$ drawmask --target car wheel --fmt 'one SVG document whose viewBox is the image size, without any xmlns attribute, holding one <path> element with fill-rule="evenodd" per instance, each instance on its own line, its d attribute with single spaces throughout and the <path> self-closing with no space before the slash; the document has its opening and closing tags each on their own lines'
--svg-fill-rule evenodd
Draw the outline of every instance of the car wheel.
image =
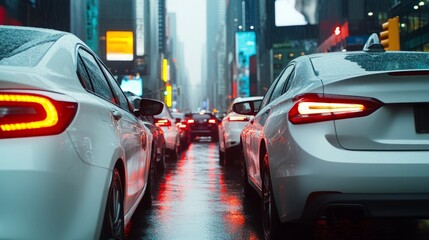
<svg viewBox="0 0 429 240">
<path fill-rule="evenodd" d="M 179 147 L 176 143 L 175 149 L 170 151 L 169 157 L 171 158 L 169 159 L 175 161 L 178 160 L 179 156 Z"/>
<path fill-rule="evenodd" d="M 166 164 L 165 163 L 165 146 L 162 150 L 161 158 L 157 163 L 157 167 L 160 172 L 164 171 L 165 169 Z"/>
<path fill-rule="evenodd" d="M 211 142 L 218 142 L 219 140 L 219 138 L 218 133 L 213 133 L 211 136 Z"/>
<path fill-rule="evenodd" d="M 248 178 L 247 169 L 244 157 L 243 151 L 240 151 L 240 164 L 241 174 L 242 190 L 243 196 L 246 198 L 251 198 L 252 190 L 250 185 L 248 181 Z"/>
<path fill-rule="evenodd" d="M 148 208 L 149 207 L 152 205 L 152 195 L 154 187 L 155 178 L 156 172 L 156 168 L 153 163 L 152 165 L 151 163 L 149 173 L 147 180 L 147 183 L 146 190 L 143 197 L 143 206 Z"/>
<path fill-rule="evenodd" d="M 265 153 L 262 166 L 262 213 L 263 227 L 264 235 L 265 239 L 278 239 L 280 236 L 280 223 L 272 190 L 271 174 L 270 174 L 268 153 Z"/>
<path fill-rule="evenodd" d="M 220 150 L 220 147 L 218 151 L 219 153 L 219 163 L 220 165 L 224 165 L 225 164 L 224 160 L 225 156 L 224 157 L 224 152 Z"/>
<path fill-rule="evenodd" d="M 119 172 L 116 167 L 113 172 L 112 180 L 110 185 L 104 216 L 103 224 L 100 239 L 125 239 L 124 228 L 124 214 L 123 195 L 123 191 L 121 178 Z"/>
</svg>

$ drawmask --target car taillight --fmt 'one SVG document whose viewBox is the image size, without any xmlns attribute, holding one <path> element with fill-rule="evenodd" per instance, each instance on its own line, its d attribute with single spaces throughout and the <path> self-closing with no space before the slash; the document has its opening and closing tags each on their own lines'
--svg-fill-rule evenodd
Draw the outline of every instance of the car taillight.
<svg viewBox="0 0 429 240">
<path fill-rule="evenodd" d="M 25 137 L 49 135 L 53 135 L 58 134 L 64 131 L 73 119 L 77 110 L 77 103 L 64 101 L 55 100 L 46 96 L 34 94 L 20 93 L 11 93 L 0 93 L 0 138 L 8 138 Z"/>
<path fill-rule="evenodd" d="M 298 95 L 292 100 L 295 102 L 288 115 L 289 121 L 294 124 L 299 124 L 333 120 L 349 118 L 361 117 L 369 115 L 375 111 L 384 104 L 377 99 L 371 98 L 337 95 L 327 95 L 310 93 L 308 94 Z"/>
<path fill-rule="evenodd" d="M 216 124 L 216 120 L 214 119 L 209 119 L 208 122 L 210 124 Z"/>
<path fill-rule="evenodd" d="M 168 127 L 172 125 L 170 120 L 166 119 L 157 119 L 155 123 L 158 126 L 164 127 Z"/>
<path fill-rule="evenodd" d="M 229 116 L 227 120 L 232 122 L 239 121 L 239 122 L 242 121 L 248 121 L 249 119 L 249 117 L 247 116 Z"/>
<path fill-rule="evenodd" d="M 187 125 L 185 123 L 181 122 L 179 124 L 178 122 L 178 127 L 181 129 L 186 129 L 187 127 Z"/>
<path fill-rule="evenodd" d="M 194 119 L 189 119 L 188 118 L 187 123 L 190 124 L 194 123 Z"/>
</svg>

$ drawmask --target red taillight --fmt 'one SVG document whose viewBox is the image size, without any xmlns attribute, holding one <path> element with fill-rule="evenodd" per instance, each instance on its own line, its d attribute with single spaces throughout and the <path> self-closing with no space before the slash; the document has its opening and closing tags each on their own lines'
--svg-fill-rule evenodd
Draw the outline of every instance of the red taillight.
<svg viewBox="0 0 429 240">
<path fill-rule="evenodd" d="M 235 121 L 240 121 L 238 122 L 243 121 L 248 121 L 249 119 L 249 117 L 247 116 L 230 116 L 229 118 L 228 116 L 228 121 L 234 122 Z"/>
<path fill-rule="evenodd" d="M 351 96 L 333 95 L 327 95 L 310 93 L 308 94 L 298 95 L 293 99 L 295 103 L 289 112 L 288 116 L 290 121 L 294 124 L 299 124 L 333 120 L 348 118 L 361 117 L 369 115 L 375 111 L 383 105 L 383 103 L 373 98 L 368 98 Z"/>
<path fill-rule="evenodd" d="M 188 119 L 187 122 L 189 124 L 193 124 L 194 123 L 194 119 Z"/>
<path fill-rule="evenodd" d="M 172 125 L 170 120 L 166 119 L 157 119 L 155 123 L 158 126 L 164 127 L 168 127 Z"/>
<path fill-rule="evenodd" d="M 58 101 L 42 95 L 17 93 L 0 93 L 0 138 L 7 138 L 24 137 L 48 135 L 54 135 L 63 132 L 73 119 L 77 110 L 77 103 L 74 102 Z"/>
<path fill-rule="evenodd" d="M 186 129 L 187 127 L 186 123 L 182 122 L 180 122 L 179 124 L 178 122 L 178 127 L 181 129 Z"/>
<path fill-rule="evenodd" d="M 209 119 L 208 122 L 210 124 L 216 124 L 216 119 Z"/>
</svg>

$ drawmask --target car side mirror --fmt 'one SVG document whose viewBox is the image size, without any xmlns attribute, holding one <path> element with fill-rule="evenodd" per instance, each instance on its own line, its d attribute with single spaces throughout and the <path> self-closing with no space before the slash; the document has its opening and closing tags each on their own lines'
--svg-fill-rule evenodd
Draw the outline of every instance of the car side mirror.
<svg viewBox="0 0 429 240">
<path fill-rule="evenodd" d="M 243 102 L 239 102 L 234 104 L 232 108 L 233 111 L 239 114 L 244 115 L 251 115 L 253 116 L 257 114 L 258 112 L 258 108 L 256 108 L 253 101 L 247 101 Z"/>
<path fill-rule="evenodd" d="M 160 114 L 162 112 L 164 105 L 163 103 L 157 100 L 145 98 L 142 98 L 140 101 L 138 114 L 142 116 L 152 116 Z"/>
</svg>

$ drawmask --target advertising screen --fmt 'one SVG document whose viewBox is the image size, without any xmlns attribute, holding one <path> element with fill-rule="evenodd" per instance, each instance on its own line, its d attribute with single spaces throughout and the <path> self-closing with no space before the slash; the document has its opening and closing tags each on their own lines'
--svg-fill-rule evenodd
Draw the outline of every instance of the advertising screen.
<svg viewBox="0 0 429 240">
<path fill-rule="evenodd" d="M 133 31 L 106 31 L 106 59 L 109 61 L 132 61 L 134 57 L 134 53 L 133 48 L 134 50 Z"/>
<path fill-rule="evenodd" d="M 318 0 L 276 0 L 274 5 L 275 11 L 275 25 L 278 27 L 288 26 L 311 25 L 318 24 Z"/>
<path fill-rule="evenodd" d="M 237 83 L 238 96 L 243 97 L 250 97 L 250 57 L 256 54 L 256 37 L 255 32 L 236 32 L 236 48 L 237 70 L 237 77 L 238 85 Z"/>
</svg>

